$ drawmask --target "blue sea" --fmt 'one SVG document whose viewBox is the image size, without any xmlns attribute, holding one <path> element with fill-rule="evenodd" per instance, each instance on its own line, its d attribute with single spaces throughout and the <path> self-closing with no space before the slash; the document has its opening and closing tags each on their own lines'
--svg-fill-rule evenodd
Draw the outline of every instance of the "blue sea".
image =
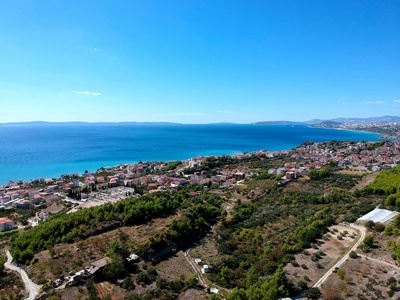
<svg viewBox="0 0 400 300">
<path fill-rule="evenodd" d="M 135 163 L 139 161 L 174 160 L 182 160 L 197 156 L 229 154 L 236 154 L 264 149 L 270 151 L 291 149 L 306 141 L 352 140 L 357 141 L 377 141 L 379 135 L 369 133 L 316 128 L 311 128 L 304 126 L 262 126 L 227 124 L 205 125 L 187 125 L 175 124 L 151 125 L 114 123 L 106 124 L 87 124 L 83 123 L 57 124 L 0 125 L 0 185 L 10 180 L 28 180 L 41 177 L 48 178 L 58 177 L 62 174 L 67 174 L 75 172 L 82 173 L 86 170 L 95 171 L 101 167 L 112 166 L 123 163 Z"/>
</svg>

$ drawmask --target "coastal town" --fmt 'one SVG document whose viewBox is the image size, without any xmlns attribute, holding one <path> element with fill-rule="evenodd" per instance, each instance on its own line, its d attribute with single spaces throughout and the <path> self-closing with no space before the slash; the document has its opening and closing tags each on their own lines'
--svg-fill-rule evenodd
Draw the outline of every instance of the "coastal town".
<svg viewBox="0 0 400 300">
<path fill-rule="evenodd" d="M 330 128 L 344 130 L 357 131 L 361 131 L 373 133 L 381 134 L 380 139 L 400 139 L 400 122 L 382 122 L 366 123 L 344 124 L 339 123 L 330 121 L 326 121 L 321 123 L 313 125 L 312 127 L 326 128 Z"/>
<path fill-rule="evenodd" d="M 50 292 L 63 296 L 91 293 L 88 284 L 79 294 L 75 286 L 96 282 L 96 294 L 106 293 L 105 288 L 114 290 L 114 295 L 150 293 L 155 272 L 162 278 L 176 278 L 176 264 L 183 264 L 180 270 L 187 279 L 190 293 L 200 293 L 200 299 L 207 299 L 204 295 L 213 294 L 223 297 L 232 292 L 233 284 L 218 279 L 220 260 L 232 251 L 216 244 L 214 239 L 221 239 L 221 231 L 226 221 L 233 222 L 242 209 L 246 210 L 253 201 L 262 199 L 267 195 L 282 195 L 276 198 L 282 206 L 292 209 L 302 215 L 308 210 L 296 210 L 298 201 L 308 201 L 320 211 L 319 203 L 330 203 L 334 207 L 336 199 L 346 199 L 373 181 L 381 170 L 391 170 L 400 165 L 400 140 L 384 140 L 377 142 L 331 141 L 327 142 L 306 142 L 293 149 L 278 151 L 263 150 L 233 155 L 199 156 L 180 161 L 153 161 L 102 167 L 93 172 L 63 174 L 56 178 L 40 178 L 24 181 L 10 181 L 0 187 L 1 202 L 0 231 L 16 236 L 37 229 L 45 230 L 59 218 L 72 219 L 98 208 L 99 213 L 94 214 L 96 221 L 86 217 L 89 227 L 74 225 L 66 236 L 47 246 L 34 256 L 27 250 L 20 254 L 14 254 L 14 259 L 20 263 L 19 272 L 29 274 L 30 279 L 26 279 L 25 284 L 32 287 L 31 294 L 44 300 Z M 363 234 L 365 222 L 379 222 L 391 227 L 398 213 L 392 210 L 375 209 L 378 197 L 372 205 L 361 204 L 362 210 L 356 212 L 353 206 L 343 211 L 348 217 L 338 217 L 337 222 L 330 230 L 342 229 L 339 249 L 356 249 L 363 239 L 362 234 L 355 244 L 357 233 Z M 133 218 L 133 228 L 119 212 L 113 219 L 105 211 L 133 206 L 137 203 L 148 203 L 167 197 L 182 199 L 174 205 L 182 205 L 183 213 L 154 215 L 153 221 L 149 212 L 143 214 L 150 222 L 141 224 Z M 285 273 L 291 280 L 298 281 L 298 272 L 313 279 L 305 285 L 310 288 L 321 286 L 328 277 L 332 261 L 339 261 L 341 252 L 331 253 L 327 250 L 327 255 L 319 262 L 324 266 L 315 271 L 312 266 L 299 272 L 293 262 L 285 267 Z M 197 205 L 205 205 L 200 211 L 210 225 L 200 238 L 192 238 L 202 231 L 200 224 L 186 237 L 187 241 L 165 240 L 173 228 L 183 228 L 174 224 L 176 217 L 183 218 L 198 210 Z M 135 270 L 132 275 L 116 275 L 110 279 L 105 275 L 116 262 L 116 254 L 123 260 L 123 268 Z M 328 249 L 336 242 L 327 235 L 322 237 L 326 244 L 319 249 Z M 278 243 L 283 250 L 290 245 L 287 238 Z M 266 240 L 275 238 L 275 232 L 267 230 Z M 196 284 L 189 283 L 191 276 L 190 270 L 194 270 Z M 306 260 L 303 254 L 297 254 L 296 260 Z M 207 205 L 215 205 L 209 212 L 213 215 L 207 215 Z M 327 181 L 319 181 L 318 176 L 332 179 Z M 162 222 L 172 222 L 167 228 L 163 227 Z M 192 203 L 193 207 L 185 210 L 186 203 Z M 4 234 L 3 246 L 8 242 Z M 274 226 L 283 226 L 280 220 Z M 7 255 L 12 260 L 10 252 L 15 250 L 10 249 Z M 47 261 L 58 262 L 48 266 Z M 350 220 L 358 225 L 349 225 Z M 344 232 L 352 232 L 347 237 Z M 261 217 L 264 221 L 270 217 Z M 340 259 L 342 265 L 346 260 Z M 165 267 L 170 261 L 172 265 Z M 164 243 L 162 248 L 158 243 Z"/>
<path fill-rule="evenodd" d="M 169 191 L 177 191 L 179 187 L 188 184 L 196 184 L 213 189 L 229 189 L 242 180 L 249 180 L 258 173 L 260 169 L 238 168 L 231 169 L 229 164 L 219 166 L 214 170 L 215 174 L 208 174 L 203 167 L 211 162 L 228 158 L 237 162 L 252 157 L 269 160 L 279 159 L 279 163 L 268 170 L 268 174 L 278 176 L 283 185 L 300 177 L 308 174 L 311 168 L 320 169 L 325 166 L 334 166 L 353 170 L 378 172 L 383 169 L 389 169 L 396 166 L 400 163 L 400 141 L 362 142 L 334 142 L 307 142 L 293 150 L 271 151 L 262 150 L 244 154 L 216 156 L 204 156 L 194 157 L 184 161 L 167 161 L 143 162 L 135 164 L 123 164 L 112 167 L 103 167 L 94 172 L 64 174 L 57 178 L 39 178 L 26 181 L 10 181 L 0 187 L 0 212 L 8 215 L 0 220 L 0 231 L 4 231 L 25 226 L 21 224 L 15 224 L 11 218 L 13 209 L 31 207 L 35 208 L 35 216 L 29 218 L 29 224 L 34 226 L 46 219 L 52 214 L 68 207 L 69 213 L 85 208 L 121 201 L 127 197 L 137 197 L 146 193 L 153 193 Z M 46 210 L 46 199 L 55 199 L 67 203 L 66 207 L 60 206 L 55 210 Z M 193 197 L 201 192 L 190 192 Z"/>
</svg>

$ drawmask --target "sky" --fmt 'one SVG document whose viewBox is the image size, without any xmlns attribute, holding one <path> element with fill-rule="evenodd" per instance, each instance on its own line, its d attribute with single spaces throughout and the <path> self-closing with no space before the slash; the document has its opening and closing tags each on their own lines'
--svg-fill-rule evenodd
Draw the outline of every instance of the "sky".
<svg viewBox="0 0 400 300">
<path fill-rule="evenodd" d="M 88 1 L 0 0 L 0 122 L 57 121 L 117 122 L 122 121 L 151 122 L 207 123 L 222 122 L 248 123 L 271 120 L 303 121 L 315 118 L 326 119 L 341 117 L 370 117 L 400 114 L 400 1 L 340 1 L 303 0 L 295 1 L 240 1 L 230 0 L 190 1 L 114 0 Z"/>
</svg>

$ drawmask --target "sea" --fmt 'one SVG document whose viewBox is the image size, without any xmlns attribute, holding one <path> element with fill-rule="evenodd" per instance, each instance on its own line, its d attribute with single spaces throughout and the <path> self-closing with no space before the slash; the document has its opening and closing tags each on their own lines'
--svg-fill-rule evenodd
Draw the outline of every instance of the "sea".
<svg viewBox="0 0 400 300">
<path fill-rule="evenodd" d="M 315 128 L 300 125 L 292 126 L 262 126 L 235 124 L 218 124 L 196 125 L 168 124 L 104 123 L 100 124 L 80 123 L 68 123 L 62 124 L 51 123 L 4 124 L 0 126 L 0 185 L 10 180 L 28 180 L 36 178 L 57 178 L 62 174 L 90 172 L 95 171 L 102 167 L 113 166 L 125 163 L 133 164 L 142 161 L 158 161 L 183 160 L 198 156 L 217 155 L 225 154 L 230 155 L 263 150 L 273 151 L 293 149 L 305 141 L 313 141 L 317 142 L 335 140 L 372 141 L 378 141 L 379 135 L 365 132 Z"/>
</svg>

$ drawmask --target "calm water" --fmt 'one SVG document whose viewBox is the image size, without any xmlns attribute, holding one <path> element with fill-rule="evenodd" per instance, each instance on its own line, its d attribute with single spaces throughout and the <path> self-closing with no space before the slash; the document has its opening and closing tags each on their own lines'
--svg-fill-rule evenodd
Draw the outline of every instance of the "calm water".
<svg viewBox="0 0 400 300">
<path fill-rule="evenodd" d="M 94 171 L 101 167 L 117 165 L 123 163 L 134 163 L 139 161 L 166 160 L 181 160 L 200 155 L 216 155 L 249 152 L 264 149 L 271 151 L 291 149 L 306 141 L 350 140 L 361 141 L 377 141 L 379 135 L 366 133 L 313 128 L 302 126 L 264 126 L 242 125 L 174 125 L 92 124 L 44 125 L 31 125 L 0 125 L 0 184 L 4 183 L 9 180 L 27 180 L 40 177 L 48 178 L 57 177 L 61 174 L 76 172 L 82 173 L 86 170 Z"/>
</svg>

